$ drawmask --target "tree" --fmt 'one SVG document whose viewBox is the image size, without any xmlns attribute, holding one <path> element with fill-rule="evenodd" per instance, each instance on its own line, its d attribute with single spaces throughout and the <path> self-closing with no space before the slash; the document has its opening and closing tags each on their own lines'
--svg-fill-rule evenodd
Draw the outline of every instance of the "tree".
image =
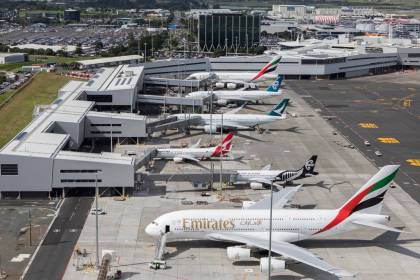
<svg viewBox="0 0 420 280">
<path fill-rule="evenodd" d="M 52 56 L 54 55 L 54 53 L 52 49 L 48 48 L 45 50 L 45 55 Z"/>
<path fill-rule="evenodd" d="M 80 43 L 78 44 L 77 44 L 75 52 L 75 54 L 79 56 L 83 54 L 83 51 Z"/>
<path fill-rule="evenodd" d="M 98 41 L 95 42 L 95 50 L 96 56 L 103 48 L 103 44 L 102 42 L 98 40 Z"/>
</svg>

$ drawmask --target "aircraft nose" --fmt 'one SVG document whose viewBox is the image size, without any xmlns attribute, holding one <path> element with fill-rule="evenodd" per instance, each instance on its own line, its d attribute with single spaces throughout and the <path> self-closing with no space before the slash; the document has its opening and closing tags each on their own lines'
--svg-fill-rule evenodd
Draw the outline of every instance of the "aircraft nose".
<svg viewBox="0 0 420 280">
<path fill-rule="evenodd" d="M 150 223 L 145 229 L 146 234 L 150 235 L 151 236 L 156 237 L 160 235 L 160 232 L 158 226 L 152 223 Z"/>
</svg>

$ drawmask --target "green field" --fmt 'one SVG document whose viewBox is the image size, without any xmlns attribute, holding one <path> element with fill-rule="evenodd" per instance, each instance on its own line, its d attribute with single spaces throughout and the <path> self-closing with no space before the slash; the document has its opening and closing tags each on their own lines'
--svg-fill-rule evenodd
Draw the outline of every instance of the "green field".
<svg viewBox="0 0 420 280">
<path fill-rule="evenodd" d="M 27 86 L 13 96 L 9 102 L 0 108 L 0 148 L 9 141 L 32 120 L 33 106 L 41 104 L 50 104 L 57 97 L 57 93 L 59 89 L 71 79 L 51 73 L 38 73 Z"/>
<path fill-rule="evenodd" d="M 13 91 L 6 91 L 6 92 L 0 95 L 0 104 L 1 104 L 8 98 L 13 94 Z"/>
<path fill-rule="evenodd" d="M 98 57 L 69 57 L 57 56 L 35 55 L 29 55 L 29 61 L 16 63 L 6 64 L 0 65 L 0 71 L 13 71 L 15 72 L 21 69 L 22 66 L 37 64 L 53 63 L 62 64 L 70 64 L 80 60 L 83 60 L 94 59 Z"/>
</svg>

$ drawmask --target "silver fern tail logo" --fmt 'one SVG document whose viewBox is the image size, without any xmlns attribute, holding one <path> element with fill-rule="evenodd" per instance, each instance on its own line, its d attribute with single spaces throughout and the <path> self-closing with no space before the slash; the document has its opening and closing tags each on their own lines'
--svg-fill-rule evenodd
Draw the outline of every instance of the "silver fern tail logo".
<svg viewBox="0 0 420 280">
<path fill-rule="evenodd" d="M 304 166 L 305 170 L 310 171 L 315 165 L 313 160 L 308 160 L 305 164 Z"/>
</svg>

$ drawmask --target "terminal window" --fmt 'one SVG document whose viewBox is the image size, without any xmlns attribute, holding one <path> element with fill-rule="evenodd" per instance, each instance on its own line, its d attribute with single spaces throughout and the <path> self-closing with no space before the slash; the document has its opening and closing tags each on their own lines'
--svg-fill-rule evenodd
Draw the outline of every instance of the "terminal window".
<svg viewBox="0 0 420 280">
<path fill-rule="evenodd" d="M 1 175 L 18 175 L 18 165 L 16 164 L 1 164 Z"/>
<path fill-rule="evenodd" d="M 113 101 L 113 96 L 111 95 L 87 95 L 87 101 L 101 102 L 108 103 L 112 103 Z"/>
</svg>

